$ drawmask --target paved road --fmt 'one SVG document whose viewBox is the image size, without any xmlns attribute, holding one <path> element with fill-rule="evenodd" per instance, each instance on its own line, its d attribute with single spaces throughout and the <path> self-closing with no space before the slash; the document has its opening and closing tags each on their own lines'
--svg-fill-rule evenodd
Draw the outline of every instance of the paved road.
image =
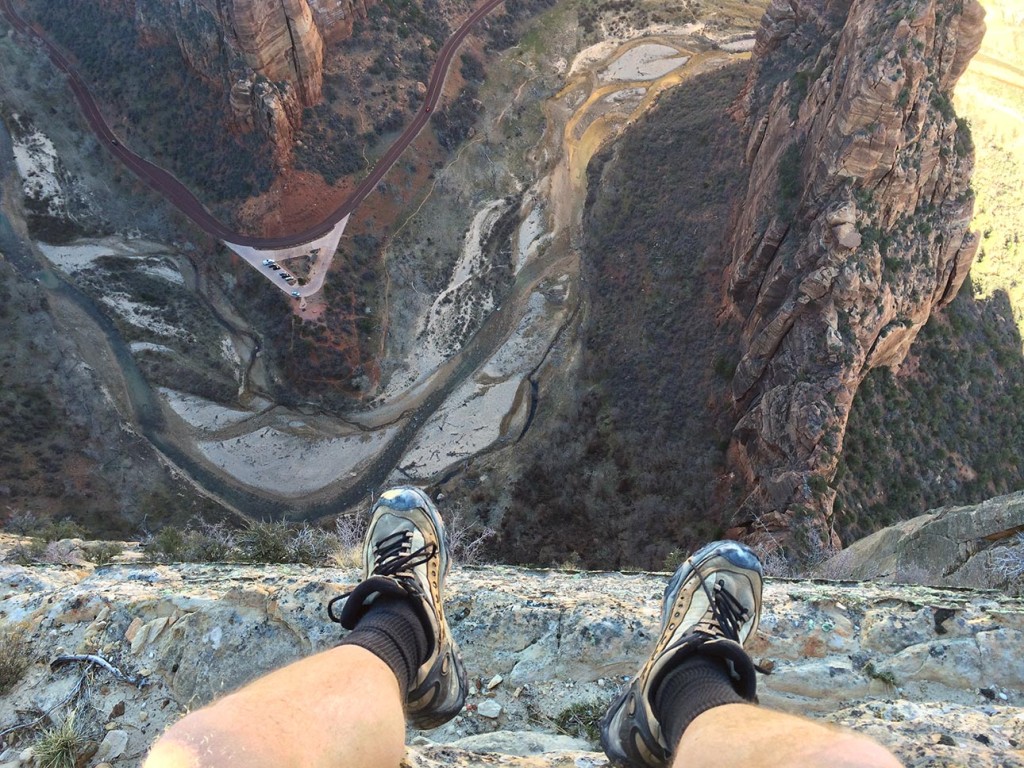
<svg viewBox="0 0 1024 768">
<path fill-rule="evenodd" d="M 449 38 L 440 50 L 428 83 L 424 104 L 407 127 L 348 198 L 316 225 L 290 235 L 272 238 L 251 236 L 233 231 L 209 213 L 200 201 L 178 179 L 162 168 L 141 158 L 123 145 L 107 124 L 84 82 L 61 51 L 37 29 L 19 16 L 13 7 L 12 0 L 0 0 L 0 11 L 14 29 L 39 41 L 55 66 L 67 75 L 69 85 L 93 131 L 119 160 L 137 176 L 161 194 L 200 228 L 219 239 L 256 248 L 281 249 L 304 244 L 326 235 L 339 221 L 353 212 L 387 173 L 426 124 L 440 97 L 446 75 L 456 52 L 475 24 L 505 0 L 485 0 Z"/>
</svg>

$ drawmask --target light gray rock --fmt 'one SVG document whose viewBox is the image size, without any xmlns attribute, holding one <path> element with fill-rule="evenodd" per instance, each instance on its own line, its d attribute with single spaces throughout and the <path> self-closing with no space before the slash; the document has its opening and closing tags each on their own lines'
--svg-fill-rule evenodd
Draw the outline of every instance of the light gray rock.
<svg viewBox="0 0 1024 768">
<path fill-rule="evenodd" d="M 1024 740 L 1020 648 L 1024 642 L 1024 603 L 999 593 L 885 584 L 848 584 L 770 579 L 766 582 L 761 627 L 749 646 L 755 660 L 775 667 L 775 674 L 760 679 L 761 699 L 768 705 L 819 716 L 877 737 L 908 764 L 993 766 L 1014 764 Z M 150 670 L 148 684 L 140 689 L 98 670 L 87 684 L 93 712 L 111 712 L 120 703 L 118 721 L 135 725 L 126 754 L 138 754 L 185 711 L 286 662 L 336 645 L 341 633 L 323 614 L 325 601 L 350 589 L 359 577 L 355 569 L 222 565 L 139 566 L 115 564 L 99 570 L 9 566 L 0 567 L 0 583 L 34 583 L 41 590 L 0 592 L 0 616 L 20 616 L 38 659 L 53 658 L 58 648 L 75 649 L 87 639 L 129 677 Z M 568 573 L 499 567 L 453 569 L 448 582 L 448 617 L 478 691 L 497 675 L 505 678 L 489 698 L 470 697 L 478 708 L 499 707 L 503 731 L 531 731 L 576 704 L 602 711 L 627 677 L 636 673 L 657 633 L 661 598 L 669 574 Z M 78 679 L 78 669 L 35 664 L 21 684 L 0 699 L 0 722 L 17 722 L 20 712 L 63 699 Z M 493 759 L 446 743 L 411 746 L 406 762 L 412 768 L 443 765 L 470 766 L 499 764 Z M 504 755 L 500 764 L 518 768 L 602 765 L 602 755 L 572 749 L 529 756 Z M 435 743 L 494 728 L 495 719 L 470 714 L 430 734 Z M 132 641 L 145 626 L 162 628 L 131 652 Z M 931 741 L 934 734 L 948 734 L 963 752 Z M 979 694 L 979 687 L 991 688 L 991 701 Z"/>
<path fill-rule="evenodd" d="M 486 699 L 477 704 L 477 712 L 480 716 L 491 719 L 496 719 L 502 714 L 502 706 L 496 701 L 492 699 Z"/>
<path fill-rule="evenodd" d="M 1024 527 L 1024 491 L 988 500 L 973 506 L 941 508 L 884 529 L 854 543 L 814 570 L 827 578 L 866 580 L 886 580 L 948 586 L 1004 589 L 1012 586 L 1004 573 L 992 563 L 994 549 L 1006 545 L 1012 535 Z"/>
<path fill-rule="evenodd" d="M 115 760 L 121 756 L 127 748 L 129 740 L 129 736 L 127 732 L 122 730 L 112 730 L 107 732 L 99 746 L 94 759 L 100 762 L 107 762 Z"/>
<path fill-rule="evenodd" d="M 842 223 L 832 229 L 839 247 L 851 250 L 858 248 L 862 242 L 862 236 L 852 223 Z"/>
<path fill-rule="evenodd" d="M 551 752 L 574 751 L 587 751 L 591 747 L 586 741 L 564 735 L 527 731 L 496 731 L 490 733 L 478 734 L 450 742 L 452 747 L 478 753 L 495 753 L 522 756 L 537 755 Z"/>
</svg>

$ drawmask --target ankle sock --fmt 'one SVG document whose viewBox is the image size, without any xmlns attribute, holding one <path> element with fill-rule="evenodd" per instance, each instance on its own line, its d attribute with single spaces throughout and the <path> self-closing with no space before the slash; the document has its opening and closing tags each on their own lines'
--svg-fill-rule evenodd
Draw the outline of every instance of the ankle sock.
<svg viewBox="0 0 1024 768">
<path fill-rule="evenodd" d="M 343 639 L 339 645 L 354 645 L 364 648 L 380 658 L 392 669 L 399 683 L 403 700 L 407 698 L 408 691 L 415 681 L 419 667 L 426 661 L 429 651 L 429 643 L 424 626 L 409 600 L 401 598 L 380 596 L 374 601 L 367 611 L 359 620 L 352 632 Z"/>
<path fill-rule="evenodd" d="M 700 714 L 715 707 L 731 703 L 751 703 L 735 690 L 725 661 L 707 656 L 694 655 L 685 659 L 674 669 L 667 673 L 655 689 L 652 703 L 665 741 L 673 752 L 687 726 Z"/>
</svg>

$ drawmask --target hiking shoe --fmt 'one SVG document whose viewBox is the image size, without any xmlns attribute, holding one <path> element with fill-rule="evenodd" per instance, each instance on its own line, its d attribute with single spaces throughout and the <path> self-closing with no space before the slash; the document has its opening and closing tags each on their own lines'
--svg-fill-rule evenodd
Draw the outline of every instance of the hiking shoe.
<svg viewBox="0 0 1024 768">
<path fill-rule="evenodd" d="M 454 717 L 463 707 L 468 684 L 460 653 L 448 627 L 443 608 L 444 584 L 450 565 L 450 553 L 442 520 L 434 504 L 423 491 L 410 487 L 399 487 L 384 492 L 372 508 L 370 521 L 363 545 L 363 580 L 350 594 L 331 600 L 327 610 L 332 619 L 351 631 L 379 596 L 407 596 L 422 621 L 431 647 L 427 659 L 420 667 L 406 699 L 406 712 L 411 726 L 420 729 L 436 728 Z M 333 603 L 346 599 L 340 617 L 333 613 Z"/>
<path fill-rule="evenodd" d="M 759 621 L 763 572 L 756 555 L 746 546 L 734 541 L 720 541 L 706 545 L 684 562 L 675 573 L 666 588 L 662 611 L 661 634 L 651 654 L 633 681 L 621 691 L 600 723 L 601 745 L 612 762 L 632 768 L 658 768 L 667 764 L 675 745 L 666 743 L 652 704 L 659 682 L 685 658 L 694 654 L 716 657 L 725 661 L 738 694 L 749 701 L 756 701 L 755 668 L 742 646 L 756 630 Z"/>
</svg>

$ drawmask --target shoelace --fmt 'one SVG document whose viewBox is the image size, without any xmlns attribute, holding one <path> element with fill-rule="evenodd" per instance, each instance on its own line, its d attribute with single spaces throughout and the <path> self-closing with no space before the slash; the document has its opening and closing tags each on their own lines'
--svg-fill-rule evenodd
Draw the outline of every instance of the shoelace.
<svg viewBox="0 0 1024 768">
<path fill-rule="evenodd" d="M 695 569 L 700 580 L 701 585 L 707 596 L 714 621 L 707 623 L 717 629 L 721 635 L 733 641 L 739 642 L 740 628 L 749 616 L 749 611 L 733 594 L 726 589 L 724 580 L 720 580 L 714 584 L 713 588 L 709 588 L 703 576 Z"/>
<path fill-rule="evenodd" d="M 382 539 L 375 545 L 374 556 L 374 567 L 370 575 L 383 576 L 394 576 L 412 569 L 429 561 L 437 555 L 437 545 L 433 542 L 429 542 L 414 552 L 410 551 L 413 531 L 409 530 L 400 530 Z"/>
<path fill-rule="evenodd" d="M 374 547 L 374 566 L 369 576 L 396 577 L 409 572 L 417 566 L 425 564 L 437 555 L 437 545 L 432 541 L 414 551 L 410 551 L 413 533 L 411 530 L 400 530 L 380 540 Z M 334 604 L 346 599 L 353 593 L 349 591 L 330 600 L 327 605 L 327 612 L 330 619 L 339 624 L 342 619 L 334 613 Z"/>
</svg>

